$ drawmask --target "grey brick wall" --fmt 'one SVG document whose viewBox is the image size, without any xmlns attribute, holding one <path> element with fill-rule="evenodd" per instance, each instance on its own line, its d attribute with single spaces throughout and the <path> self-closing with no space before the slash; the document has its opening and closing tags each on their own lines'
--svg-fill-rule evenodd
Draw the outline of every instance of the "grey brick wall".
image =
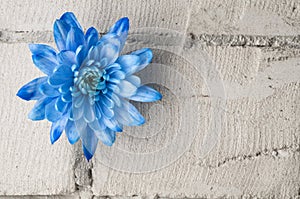
<svg viewBox="0 0 300 199">
<path fill-rule="evenodd" d="M 296 0 L 186 0 L 162 0 L 62 1 L 25 0 L 19 1 L 1 0 L 0 9 L 0 55 L 1 70 L 0 79 L 0 122 L 0 198 L 183 198 L 300 198 L 300 49 L 300 2 Z M 148 121 L 145 126 L 133 128 L 126 128 L 124 133 L 118 135 L 115 145 L 111 148 L 100 145 L 93 160 L 88 163 L 82 155 L 80 143 L 70 146 L 64 134 L 56 144 L 51 145 L 49 139 L 49 122 L 33 122 L 27 119 L 27 114 L 34 103 L 21 101 L 15 95 L 21 85 L 42 74 L 33 65 L 27 43 L 45 43 L 53 45 L 52 30 L 53 21 L 66 11 L 73 11 L 84 28 L 93 26 L 103 33 L 120 17 L 128 16 L 131 22 L 131 36 L 128 42 L 127 51 L 140 46 L 149 46 L 153 48 L 154 56 L 153 65 L 140 73 L 146 83 L 152 82 L 164 94 L 163 101 L 152 104 L 136 104 Z M 211 131 L 210 127 L 215 124 L 215 129 L 220 125 L 220 131 Z M 219 91 L 217 82 L 221 82 L 223 90 Z M 148 42 L 136 42 L 136 38 L 142 40 Z"/>
</svg>

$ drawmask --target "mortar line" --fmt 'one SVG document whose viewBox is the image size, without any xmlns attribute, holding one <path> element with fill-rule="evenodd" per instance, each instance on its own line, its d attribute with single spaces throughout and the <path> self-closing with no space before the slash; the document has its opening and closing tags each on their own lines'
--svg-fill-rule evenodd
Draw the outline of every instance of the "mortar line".
<svg viewBox="0 0 300 199">
<path fill-rule="evenodd" d="M 205 33 L 201 34 L 197 34 L 192 33 L 186 33 L 188 38 L 191 40 L 191 47 L 195 42 L 209 46 L 218 46 L 241 47 L 257 47 L 261 48 L 265 47 L 278 48 L 291 48 L 300 49 L 300 35 L 290 36 L 275 36 L 253 35 L 246 35 L 238 34 L 234 35 L 220 34 L 209 34 Z M 16 43 L 50 43 L 54 42 L 52 31 L 18 31 L 0 30 L 0 44 L 3 43 L 11 44 Z M 101 36 L 105 33 L 100 33 Z"/>
</svg>

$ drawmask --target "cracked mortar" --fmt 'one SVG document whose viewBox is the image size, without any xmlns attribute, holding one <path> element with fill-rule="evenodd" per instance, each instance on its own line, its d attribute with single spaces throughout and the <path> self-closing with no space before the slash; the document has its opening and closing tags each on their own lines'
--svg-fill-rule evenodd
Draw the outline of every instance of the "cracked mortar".
<svg viewBox="0 0 300 199">
<path fill-rule="evenodd" d="M 78 142 L 74 145 L 75 149 L 75 156 L 74 171 L 75 185 L 76 191 L 84 192 L 90 190 L 93 182 L 93 178 L 92 173 L 93 173 L 92 168 L 93 170 L 93 165 L 92 161 L 90 161 L 88 162 L 84 156 L 82 149 L 81 142 Z"/>
</svg>

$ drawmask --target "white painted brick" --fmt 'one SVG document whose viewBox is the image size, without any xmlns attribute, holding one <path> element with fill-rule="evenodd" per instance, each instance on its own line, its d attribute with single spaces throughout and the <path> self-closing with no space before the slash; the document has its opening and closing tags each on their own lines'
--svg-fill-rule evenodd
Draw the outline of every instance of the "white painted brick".
<svg viewBox="0 0 300 199">
<path fill-rule="evenodd" d="M 0 119 L 1 123 L 0 138 L 0 169 L 1 173 L 0 182 L 0 195 L 30 195 L 59 194 L 73 192 L 75 188 L 75 183 L 73 177 L 73 170 L 74 156 L 72 147 L 68 143 L 64 135 L 57 143 L 51 145 L 49 136 L 50 126 L 48 122 L 34 122 L 28 119 L 27 115 L 34 104 L 33 102 L 27 102 L 22 100 L 16 96 L 18 89 L 24 84 L 41 75 L 41 74 L 31 62 L 31 56 L 26 44 L 0 44 L 1 61 L 0 96 L 1 100 L 0 105 L 1 114 Z"/>
<path fill-rule="evenodd" d="M 82 26 L 86 28 L 93 26 L 101 32 L 107 31 L 110 26 L 118 19 L 125 16 L 128 16 L 131 22 L 131 28 L 152 27 L 167 28 L 185 32 L 186 27 L 186 23 L 189 13 L 185 10 L 189 8 L 189 2 L 178 0 L 169 0 L 165 1 L 153 0 L 148 1 L 132 0 L 121 1 L 117 0 L 109 1 L 91 1 L 87 0 L 81 1 L 66 1 L 60 0 L 58 1 L 30 0 L 12 2 L 8 0 L 2 0 L 0 6 L 0 19 L 1 29 L 31 31 L 52 30 L 53 22 L 65 12 L 70 11 L 74 12 Z"/>
<path fill-rule="evenodd" d="M 211 47 L 207 50 L 217 64 L 223 80 L 227 82 L 225 89 L 232 90 L 232 94 L 228 96 L 222 130 L 216 144 L 208 154 L 203 154 L 203 141 L 208 133 L 210 122 L 215 119 L 211 114 L 212 107 L 212 97 L 205 97 L 201 95 L 204 82 L 188 63 L 184 60 L 164 52 L 156 51 L 154 62 L 162 63 L 166 65 L 171 64 L 172 70 L 167 71 L 154 68 L 141 72 L 141 76 L 145 78 L 154 76 L 156 80 L 160 80 L 168 87 L 161 88 L 164 97 L 162 102 L 157 103 L 168 111 L 160 113 L 158 109 L 148 111 L 151 105 L 137 105 L 148 121 L 147 125 L 135 128 L 126 128 L 124 133 L 119 135 L 115 144 L 111 149 L 100 145 L 93 162 L 93 192 L 97 195 L 147 196 L 157 194 L 163 197 L 210 197 L 233 196 L 237 197 L 248 196 L 284 198 L 296 196 L 300 185 L 297 181 L 299 177 L 300 160 L 299 145 L 300 141 L 299 114 L 300 85 L 297 76 L 299 69 L 295 63 L 299 63 L 299 57 L 292 60 L 270 62 L 266 68 L 264 61 L 266 54 L 255 48 L 241 48 Z M 160 164 L 173 153 L 166 154 L 162 152 L 153 159 L 132 159 L 133 154 L 144 153 L 154 153 L 172 144 L 172 140 L 179 134 L 185 135 L 184 139 L 189 139 L 189 131 L 196 131 L 192 146 L 185 146 L 178 143 L 178 147 L 185 147 L 185 153 L 174 162 L 169 162 L 163 169 Z M 176 98 L 175 93 L 181 89 L 183 93 L 185 88 L 176 72 L 180 73 L 188 79 L 190 86 L 198 91 L 195 96 L 189 96 Z M 230 88 L 237 83 L 243 89 L 258 89 L 263 92 L 269 89 L 268 84 L 273 85 L 272 92 L 268 92 L 264 95 L 249 95 L 245 91 L 244 95 L 234 94 L 234 90 L 239 93 L 237 88 Z M 154 168 L 158 170 L 150 170 L 146 173 L 124 172 L 124 168 L 137 167 Z M 110 150 L 124 150 L 131 153 L 123 156 L 110 156 Z M 250 86 L 261 77 L 260 84 L 255 87 Z M 276 150 L 284 151 L 283 155 L 273 155 Z M 183 115 L 182 107 L 186 108 L 190 115 Z M 193 48 L 185 51 L 186 55 L 193 53 Z M 141 137 L 148 134 L 154 135 L 145 139 Z M 284 68 L 288 69 L 290 75 L 285 75 Z M 196 119 L 192 110 L 199 112 Z M 278 78 L 277 74 L 283 74 L 283 79 Z M 273 80 L 268 79 L 268 75 L 273 76 Z M 171 117 L 170 122 L 166 116 Z M 179 127 L 183 128 L 178 132 Z M 295 78 L 291 75 L 295 73 Z M 168 115 L 159 116 L 168 113 Z M 245 78 L 246 74 L 249 79 Z"/>
<path fill-rule="evenodd" d="M 202 33 L 217 34 L 235 34 L 258 35 L 297 35 L 300 29 L 299 18 L 300 20 L 300 5 L 299 1 L 291 0 L 293 1 L 277 0 L 254 0 L 250 1 L 228 0 L 223 1 L 215 0 L 207 0 L 201 1 L 195 0 L 193 3 L 188 32 L 191 32 L 197 35 Z"/>
</svg>

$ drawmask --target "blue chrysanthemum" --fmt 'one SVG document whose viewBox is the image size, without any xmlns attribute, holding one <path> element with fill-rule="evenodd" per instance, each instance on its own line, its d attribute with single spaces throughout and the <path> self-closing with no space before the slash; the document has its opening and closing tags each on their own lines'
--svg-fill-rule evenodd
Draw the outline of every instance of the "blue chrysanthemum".
<svg viewBox="0 0 300 199">
<path fill-rule="evenodd" d="M 116 132 L 121 132 L 124 126 L 135 126 L 143 124 L 145 120 L 139 112 L 128 100 L 143 102 L 152 102 L 161 99 L 161 94 L 155 90 L 151 88 L 141 84 L 140 78 L 134 75 L 134 73 L 140 71 L 148 65 L 152 58 L 152 53 L 150 49 L 141 49 L 130 54 L 119 56 L 128 35 L 129 23 L 128 18 L 122 18 L 115 23 L 111 28 L 108 33 L 100 38 L 96 29 L 92 27 L 87 30 L 85 34 L 73 13 L 68 12 L 62 15 L 60 19 L 55 21 L 54 26 L 54 37 L 59 52 L 47 45 L 39 44 L 33 44 L 29 45 L 32 55 L 33 62 L 46 76 L 37 78 L 26 84 L 18 91 L 17 96 L 25 100 L 37 100 L 36 104 L 29 114 L 29 118 L 33 120 L 41 120 L 46 119 L 52 122 L 50 134 L 51 143 L 54 143 L 61 135 L 64 129 L 70 143 L 73 144 L 81 138 L 84 154 L 88 160 L 93 156 L 99 140 L 106 145 L 110 146 L 115 142 Z"/>
</svg>

